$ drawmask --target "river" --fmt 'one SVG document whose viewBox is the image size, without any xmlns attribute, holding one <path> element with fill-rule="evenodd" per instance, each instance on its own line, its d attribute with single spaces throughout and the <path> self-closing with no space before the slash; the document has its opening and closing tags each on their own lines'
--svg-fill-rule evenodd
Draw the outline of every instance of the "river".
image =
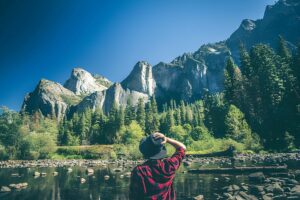
<svg viewBox="0 0 300 200">
<path fill-rule="evenodd" d="M 0 187 L 26 182 L 29 186 L 19 189 L 13 189 L 9 192 L 0 193 L 0 200 L 78 200 L 92 200 L 96 199 L 109 200 L 124 200 L 128 199 L 128 192 L 130 180 L 129 172 L 134 165 L 126 165 L 125 167 L 115 164 L 111 164 L 106 166 L 101 166 L 91 167 L 95 172 L 91 175 L 87 175 L 87 167 L 72 166 L 72 172 L 68 171 L 68 167 L 24 168 L 8 168 L 0 169 Z M 174 183 L 177 195 L 177 199 L 184 200 L 201 194 L 208 200 L 216 199 L 224 194 L 224 187 L 231 185 L 238 185 L 241 187 L 245 185 L 250 188 L 248 174 L 192 174 L 187 172 L 187 167 L 182 165 L 178 171 L 175 178 Z M 290 195 L 292 188 L 300 185 L 296 180 L 295 175 L 291 176 L 291 171 L 283 176 L 283 180 L 274 178 L 266 179 L 269 185 L 279 182 L 285 194 Z M 40 176 L 34 177 L 36 171 L 46 174 Z M 289 193 L 285 193 L 286 187 L 289 187 Z M 197 168 L 198 166 L 193 165 L 188 168 Z M 291 178 L 294 183 L 287 182 Z M 281 181 L 285 180 L 287 185 Z M 57 174 L 52 173 L 57 172 Z"/>
</svg>

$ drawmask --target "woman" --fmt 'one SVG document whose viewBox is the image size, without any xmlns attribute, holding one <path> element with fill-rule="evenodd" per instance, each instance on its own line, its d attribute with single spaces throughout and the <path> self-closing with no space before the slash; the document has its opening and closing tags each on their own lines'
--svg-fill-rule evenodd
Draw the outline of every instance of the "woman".
<svg viewBox="0 0 300 200">
<path fill-rule="evenodd" d="M 185 155 L 185 150 L 186 148 L 184 144 L 180 142 L 165 136 L 161 133 L 156 132 L 142 139 L 140 143 L 139 149 L 147 161 L 142 164 L 137 166 L 133 169 L 131 177 L 130 190 L 130 199 L 135 200 L 150 199 L 155 200 L 159 199 L 164 200 L 172 200 L 176 199 L 176 194 L 173 186 L 173 182 L 175 175 L 176 170 L 180 167 L 181 162 Z M 165 158 L 167 152 L 164 143 L 170 143 L 177 151 L 169 158 Z"/>
</svg>

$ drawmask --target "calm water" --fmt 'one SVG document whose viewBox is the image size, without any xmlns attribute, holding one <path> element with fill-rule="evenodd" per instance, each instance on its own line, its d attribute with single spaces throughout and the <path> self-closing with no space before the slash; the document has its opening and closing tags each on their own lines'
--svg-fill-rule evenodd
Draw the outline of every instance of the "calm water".
<svg viewBox="0 0 300 200">
<path fill-rule="evenodd" d="M 70 173 L 67 172 L 67 168 L 63 168 L 15 169 L 0 169 L 0 186 L 6 186 L 12 183 L 28 182 L 28 187 L 19 191 L 14 191 L 7 193 L 0 193 L 0 199 L 3 200 L 41 200 L 47 199 L 54 200 L 83 200 L 87 199 L 92 200 L 97 199 L 106 200 L 123 200 L 128 199 L 128 190 L 130 179 L 125 176 L 122 179 L 120 176 L 131 170 L 128 168 L 121 172 L 114 172 L 114 169 L 118 166 L 110 166 L 108 167 L 94 167 L 95 174 L 89 177 L 86 173 L 86 168 L 80 167 L 72 167 L 73 171 Z M 247 183 L 247 176 L 225 175 L 200 175 L 196 174 L 182 173 L 186 169 L 182 166 L 176 176 L 174 184 L 176 189 L 178 199 L 186 199 L 200 194 L 204 195 L 205 199 L 215 199 L 214 193 L 221 193 L 223 187 L 233 183 L 237 184 L 242 182 Z M 34 178 L 32 174 L 36 171 L 48 173 L 45 177 Z M 80 177 L 86 178 L 86 182 L 82 184 L 80 182 Z M 12 177 L 11 173 L 19 173 L 20 177 Z M 103 179 L 105 175 L 109 175 L 111 177 L 107 180 Z M 57 176 L 51 175 L 55 171 L 59 172 Z M 227 177 L 231 179 L 226 181 Z M 220 180 L 215 180 L 216 177 Z"/>
</svg>

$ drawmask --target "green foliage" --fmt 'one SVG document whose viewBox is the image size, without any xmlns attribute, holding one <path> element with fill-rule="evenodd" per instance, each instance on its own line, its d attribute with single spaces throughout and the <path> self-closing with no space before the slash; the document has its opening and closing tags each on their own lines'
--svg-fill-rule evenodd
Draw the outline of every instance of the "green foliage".
<svg viewBox="0 0 300 200">
<path fill-rule="evenodd" d="M 194 128 L 191 132 L 191 136 L 194 141 L 204 140 L 208 140 L 212 137 L 208 130 L 205 126 L 198 126 Z"/>
<path fill-rule="evenodd" d="M 144 101 L 141 97 L 138 101 L 137 110 L 136 119 L 138 123 L 141 127 L 144 131 L 145 129 L 145 127 L 146 115 Z"/>
<path fill-rule="evenodd" d="M 54 153 L 56 149 L 56 139 L 53 135 L 45 133 L 35 133 L 33 132 L 26 136 L 25 139 L 27 142 L 31 158 L 34 159 L 40 158 L 41 159 L 49 158 L 50 154 Z"/>
<path fill-rule="evenodd" d="M 54 155 L 55 157 L 59 156 L 61 158 L 77 158 L 94 159 L 98 159 L 103 158 L 101 159 L 110 158 L 111 153 L 113 150 L 113 146 L 111 145 L 94 145 L 92 146 L 61 146 L 57 147 L 56 154 Z"/>
<path fill-rule="evenodd" d="M 295 137 L 291 135 L 287 132 L 286 131 L 284 138 L 284 140 L 286 144 L 286 151 L 291 151 L 296 149 L 294 141 L 295 141 Z"/>
<path fill-rule="evenodd" d="M 224 75 L 224 91 L 225 97 L 230 104 L 234 104 L 240 107 L 242 103 L 242 99 L 241 99 L 243 92 L 242 80 L 242 76 L 240 72 L 240 69 L 235 65 L 233 60 L 231 59 L 233 58 L 229 58 L 226 65 Z"/>
<path fill-rule="evenodd" d="M 139 142 L 145 135 L 142 129 L 139 124 L 135 121 L 133 121 L 127 126 L 126 126 L 120 131 L 121 143 L 126 144 L 130 144 L 139 143 Z"/>
<path fill-rule="evenodd" d="M 167 136 L 175 139 L 181 141 L 185 141 L 185 139 L 186 139 L 188 135 L 184 128 L 180 125 L 176 126 L 172 126 L 167 134 Z"/>
<path fill-rule="evenodd" d="M 245 115 L 245 117 L 249 123 L 249 128 L 258 133 L 263 140 L 266 148 L 271 149 L 281 150 L 285 149 L 287 144 L 283 143 L 286 131 L 288 131 L 291 135 L 300 139 L 298 132 L 300 131 L 300 116 L 296 105 L 300 105 L 299 86 L 295 72 L 295 60 L 297 60 L 297 55 L 295 55 L 293 59 L 284 39 L 280 36 L 277 54 L 267 45 L 257 45 L 252 47 L 249 54 L 245 49 L 241 48 L 241 58 L 242 80 L 244 91 L 241 95 L 242 96 L 240 104 L 232 102 L 238 100 L 238 98 L 225 97 L 229 103 L 234 103 Z M 252 136 L 252 138 L 258 138 L 258 136 Z"/>
</svg>

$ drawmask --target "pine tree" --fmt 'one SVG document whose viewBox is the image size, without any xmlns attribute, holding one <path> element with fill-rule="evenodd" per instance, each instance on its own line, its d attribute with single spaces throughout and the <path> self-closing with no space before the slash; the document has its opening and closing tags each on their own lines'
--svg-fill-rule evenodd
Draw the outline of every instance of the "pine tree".
<svg viewBox="0 0 300 200">
<path fill-rule="evenodd" d="M 167 111 L 166 120 L 167 132 L 169 132 L 172 127 L 175 126 L 175 122 L 174 118 L 173 111 L 174 110 L 170 109 Z"/>
<path fill-rule="evenodd" d="M 243 44 L 241 44 L 240 47 L 240 67 L 242 74 L 246 76 L 246 78 L 252 77 L 251 76 L 253 73 L 253 69 L 252 69 L 250 57 L 248 53 Z"/>
<path fill-rule="evenodd" d="M 149 101 L 146 106 L 146 115 L 145 130 L 146 134 L 151 134 L 153 130 L 152 124 L 153 122 L 153 116 L 152 105 Z"/>
<path fill-rule="evenodd" d="M 175 112 L 176 120 L 176 125 L 182 125 L 181 116 L 181 114 L 180 109 L 177 109 L 173 112 Z"/>
<path fill-rule="evenodd" d="M 293 58 L 293 62 L 291 68 L 292 66 L 292 72 L 296 78 L 297 88 L 300 88 L 300 42 L 299 42 L 296 55 Z"/>
<path fill-rule="evenodd" d="M 137 114 L 136 118 L 138 123 L 143 130 L 145 130 L 145 119 L 146 121 L 145 105 L 144 101 L 141 97 L 138 101 L 137 110 Z"/>
<path fill-rule="evenodd" d="M 158 131 L 159 129 L 160 124 L 159 119 L 158 109 L 157 104 L 155 97 L 156 96 L 152 96 L 151 100 L 151 104 L 153 115 L 152 130 L 154 131 Z"/>
<path fill-rule="evenodd" d="M 186 117 L 186 109 L 185 104 L 183 100 L 181 100 L 180 103 L 180 109 L 181 119 L 181 123 L 184 124 L 187 122 Z"/>
<path fill-rule="evenodd" d="M 250 56 L 251 58 L 251 64 L 254 70 L 253 76 L 250 78 L 251 84 L 251 88 L 248 92 L 252 92 L 247 96 L 252 96 L 252 103 L 254 110 L 253 114 L 250 121 L 255 130 L 266 138 L 269 144 L 272 144 L 269 147 L 273 148 L 276 144 L 270 141 L 278 138 L 282 138 L 284 133 L 281 130 L 279 119 L 280 112 L 279 111 L 279 107 L 282 103 L 284 98 L 286 89 L 284 83 L 284 81 L 281 75 L 281 65 L 280 58 L 271 48 L 266 45 L 257 45 L 252 48 Z"/>
<path fill-rule="evenodd" d="M 133 101 L 129 98 L 127 102 L 127 104 L 125 110 L 125 125 L 128 125 L 132 122 L 130 121 L 136 120 L 136 115 L 135 106 L 133 106 L 132 102 Z"/>
<path fill-rule="evenodd" d="M 281 58 L 285 60 L 285 62 L 290 63 L 291 61 L 291 53 L 288 48 L 286 44 L 286 42 L 282 36 L 280 34 L 279 39 L 278 50 L 278 54 Z"/>
<path fill-rule="evenodd" d="M 116 117 L 117 130 L 118 130 L 125 125 L 125 109 L 121 106 L 118 111 Z"/>
<path fill-rule="evenodd" d="M 242 79 L 242 77 L 239 69 L 234 63 L 232 59 L 233 58 L 229 58 L 226 65 L 224 75 L 224 89 L 225 97 L 229 103 L 230 104 L 234 104 L 239 107 L 241 107 L 242 103 L 241 95 L 243 94 Z"/>
</svg>

